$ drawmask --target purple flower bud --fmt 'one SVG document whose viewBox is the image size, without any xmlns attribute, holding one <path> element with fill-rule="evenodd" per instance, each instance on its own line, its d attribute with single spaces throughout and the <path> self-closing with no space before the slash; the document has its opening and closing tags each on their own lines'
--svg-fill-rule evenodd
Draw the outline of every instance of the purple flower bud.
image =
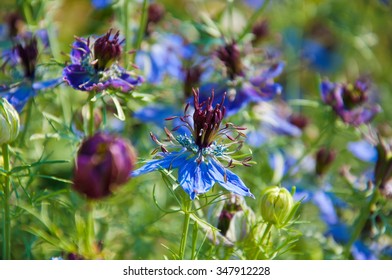
<svg viewBox="0 0 392 280">
<path fill-rule="evenodd" d="M 269 24 L 267 20 L 261 20 L 263 21 L 256 22 L 252 28 L 252 32 L 255 37 L 254 36 L 253 42 L 256 43 L 256 42 L 264 40 L 269 34 Z"/>
<path fill-rule="evenodd" d="M 216 53 L 219 59 L 223 62 L 226 67 L 228 75 L 231 80 L 234 80 L 236 76 L 244 76 L 243 67 L 241 60 L 241 57 L 239 49 L 236 43 L 232 42 L 233 43 L 229 43 L 224 46 L 219 47 Z"/>
<path fill-rule="evenodd" d="M 232 199 L 228 200 L 224 205 L 222 210 L 219 216 L 217 228 L 219 229 L 222 235 L 226 235 L 227 232 L 229 228 L 231 222 L 236 212 L 244 211 L 243 210 L 238 200 L 235 196 L 232 196 Z"/>
<path fill-rule="evenodd" d="M 110 195 L 115 188 L 125 183 L 130 179 L 129 175 L 133 168 L 136 161 L 136 156 L 132 147 L 126 140 L 103 133 L 98 133 L 83 142 L 78 152 L 74 174 L 74 189 L 80 193 L 84 194 L 90 199 L 100 199 Z"/>
<path fill-rule="evenodd" d="M 382 194 L 383 194 L 387 197 L 392 198 L 392 143 L 387 143 L 384 139 L 380 139 L 379 143 L 376 147 L 378 155 L 374 173 L 375 180 L 376 186 L 378 186 Z"/>
<path fill-rule="evenodd" d="M 316 155 L 316 173 L 319 177 L 325 174 L 332 163 L 335 159 L 336 155 L 336 151 L 323 147 L 318 150 L 318 151 Z"/>
<path fill-rule="evenodd" d="M 157 3 L 151 3 L 148 8 L 148 22 L 157 23 L 163 18 L 165 13 L 165 9 L 161 4 Z"/>
</svg>

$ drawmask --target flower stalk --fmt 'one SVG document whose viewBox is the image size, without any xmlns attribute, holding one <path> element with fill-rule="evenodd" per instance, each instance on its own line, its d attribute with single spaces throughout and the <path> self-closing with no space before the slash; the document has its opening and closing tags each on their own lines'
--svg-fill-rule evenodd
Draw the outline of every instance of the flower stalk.
<svg viewBox="0 0 392 280">
<path fill-rule="evenodd" d="M 185 258 L 185 252 L 188 234 L 189 229 L 190 217 L 192 205 L 192 201 L 189 199 L 187 197 L 184 203 L 184 219 L 183 228 L 180 246 L 179 253 L 179 258 L 182 260 L 186 259 Z"/>
<path fill-rule="evenodd" d="M 4 169 L 7 173 L 5 177 L 5 182 L 3 188 L 3 203 L 4 207 L 3 230 L 3 259 L 7 260 L 11 259 L 11 225 L 10 208 L 10 204 L 9 200 L 10 196 L 10 177 L 8 172 L 10 171 L 9 147 L 8 144 L 2 144 L 2 153 L 4 164 Z"/>
</svg>

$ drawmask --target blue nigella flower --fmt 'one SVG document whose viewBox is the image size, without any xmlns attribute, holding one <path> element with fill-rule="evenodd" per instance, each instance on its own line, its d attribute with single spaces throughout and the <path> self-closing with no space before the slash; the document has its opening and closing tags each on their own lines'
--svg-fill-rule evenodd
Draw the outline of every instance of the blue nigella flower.
<svg viewBox="0 0 392 280">
<path fill-rule="evenodd" d="M 353 126 L 358 126 L 365 123 L 369 123 L 381 109 L 379 105 L 368 102 L 370 85 L 368 79 L 359 79 L 353 84 L 348 84 L 332 83 L 326 80 L 321 83 L 321 95 L 323 102 L 331 106 L 338 116 L 346 123 Z"/>
<path fill-rule="evenodd" d="M 144 73 L 147 81 L 154 84 L 160 83 L 166 75 L 174 78 L 180 80 L 184 79 L 183 65 L 182 60 L 190 57 L 193 51 L 193 46 L 185 44 L 184 40 L 181 36 L 174 34 L 165 34 L 160 36 L 155 44 L 152 44 L 148 50 L 142 50 L 137 52 L 135 60 L 136 63 Z"/>
<path fill-rule="evenodd" d="M 250 103 L 258 103 L 272 100 L 277 95 L 281 93 L 283 87 L 279 84 L 274 82 L 273 79 L 280 75 L 284 67 L 284 62 L 280 62 L 266 68 L 260 68 L 259 73 L 256 75 L 247 79 L 244 79 L 241 83 L 231 86 L 229 81 L 225 81 L 222 83 L 211 83 L 201 86 L 200 90 L 205 92 L 214 88 L 216 97 L 219 98 L 226 94 L 228 94 L 224 104 L 227 109 L 227 116 L 233 115 L 245 107 Z M 206 99 L 206 95 L 202 99 Z"/>
<path fill-rule="evenodd" d="M 38 54 L 37 41 L 35 36 L 20 38 L 12 50 L 6 58 L 6 63 L 9 63 L 12 67 L 20 65 L 22 70 L 21 81 L 13 86 L 6 86 L 4 89 L 0 90 L 0 96 L 5 98 L 20 112 L 29 99 L 33 97 L 41 90 L 47 89 L 56 86 L 61 83 L 61 79 L 57 78 L 45 81 L 36 81 L 36 75 Z"/>
<path fill-rule="evenodd" d="M 253 195 L 238 176 L 226 168 L 219 160 L 220 159 L 228 162 L 228 167 L 232 167 L 238 164 L 249 166 L 249 162 L 251 158 L 247 158 L 242 161 L 234 160 L 229 156 L 236 151 L 230 151 L 230 147 L 236 144 L 243 144 L 238 138 L 242 135 L 241 131 L 245 128 L 238 127 L 228 122 L 225 126 L 221 127 L 221 123 L 225 114 L 224 99 L 218 104 L 213 107 L 214 94 L 206 101 L 199 103 L 199 92 L 194 91 L 194 112 L 192 117 L 188 112 L 189 103 L 185 109 L 184 116 L 180 117 L 172 117 L 171 119 L 179 118 L 184 126 L 191 132 L 190 136 L 181 134 L 173 135 L 169 130 L 165 129 L 166 134 L 168 138 L 168 144 L 163 144 L 157 139 L 155 135 L 151 134 L 152 139 L 159 145 L 162 152 L 158 153 L 158 158 L 148 162 L 142 167 L 132 172 L 131 176 L 138 176 L 153 171 L 163 169 L 178 169 L 178 182 L 191 199 L 195 199 L 197 195 L 202 194 L 207 192 L 217 183 L 228 190 L 239 195 L 254 197 Z M 222 143 L 222 136 L 226 136 L 232 142 L 228 144 Z M 232 137 L 232 132 L 238 132 L 237 138 Z M 169 152 L 170 147 L 175 149 Z M 178 127 L 173 129 L 175 132 Z"/>
<path fill-rule="evenodd" d="M 71 52 L 71 64 L 65 67 L 63 71 L 63 78 L 69 85 L 78 90 L 85 91 L 101 91 L 107 89 L 114 89 L 126 93 L 131 92 L 135 87 L 143 82 L 143 78 L 134 75 L 118 65 L 118 60 L 120 59 L 122 51 L 121 42 L 119 39 L 119 31 L 112 36 L 111 31 L 91 42 L 90 38 L 77 38 L 73 44 L 73 48 Z"/>
</svg>

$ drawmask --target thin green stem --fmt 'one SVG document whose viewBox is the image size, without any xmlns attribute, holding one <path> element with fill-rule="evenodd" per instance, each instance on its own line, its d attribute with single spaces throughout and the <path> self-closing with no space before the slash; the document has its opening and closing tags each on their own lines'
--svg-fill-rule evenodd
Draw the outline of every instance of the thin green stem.
<svg viewBox="0 0 392 280">
<path fill-rule="evenodd" d="M 129 59 L 129 52 L 130 41 L 129 30 L 128 22 L 129 12 L 129 0 L 124 0 L 123 13 L 123 29 L 125 40 L 125 46 L 124 63 L 126 68 L 128 67 Z"/>
<path fill-rule="evenodd" d="M 192 201 L 187 198 L 185 198 L 184 209 L 184 219 L 183 228 L 180 246 L 179 252 L 179 256 L 181 260 L 184 260 L 185 256 L 185 251 L 186 247 L 187 239 L 189 228 L 191 209 L 192 205 Z"/>
<path fill-rule="evenodd" d="M 95 237 L 94 226 L 94 219 L 93 215 L 94 209 L 94 202 L 92 201 L 87 201 L 86 225 L 86 227 L 85 234 L 86 232 L 85 241 L 86 251 L 89 256 L 93 256 L 94 252 L 94 241 Z"/>
<path fill-rule="evenodd" d="M 88 134 L 89 136 L 93 136 L 94 132 L 95 123 L 94 116 L 94 101 L 92 101 L 94 94 L 90 94 L 89 99 L 89 115 L 88 130 Z"/>
<path fill-rule="evenodd" d="M 192 249 L 191 258 L 192 260 L 196 259 L 196 250 L 197 244 L 198 228 L 198 223 L 195 221 L 193 225 L 192 242 Z"/>
<path fill-rule="evenodd" d="M 268 223 L 266 228 L 265 229 L 263 234 L 260 240 L 260 245 L 262 245 L 265 239 L 268 235 L 270 232 L 272 228 L 272 223 Z"/>
<path fill-rule="evenodd" d="M 4 164 L 4 170 L 7 171 L 3 188 L 4 197 L 3 198 L 4 211 L 3 226 L 3 259 L 7 260 L 11 259 L 11 227 L 10 206 L 9 202 L 10 194 L 10 178 L 8 173 L 10 170 L 9 148 L 8 144 L 2 144 L 2 153 Z"/>
<path fill-rule="evenodd" d="M 255 11 L 247 22 L 247 24 L 240 36 L 239 35 L 238 41 L 240 41 L 249 33 L 252 28 L 252 27 L 255 22 L 261 15 L 264 11 L 265 9 L 268 5 L 270 1 L 271 0 L 265 0 L 262 6 L 256 11 Z"/>
<path fill-rule="evenodd" d="M 139 50 L 144 37 L 147 23 L 147 18 L 148 2 L 149 1 L 145 0 L 143 2 L 141 19 L 140 20 L 139 28 L 137 36 L 137 40 L 135 41 L 134 48 L 135 50 Z"/>
<path fill-rule="evenodd" d="M 33 99 L 31 98 L 28 102 L 26 107 L 26 111 L 25 120 L 24 126 L 19 137 L 19 143 L 20 145 L 24 145 L 24 143 L 27 131 L 29 127 L 31 118 L 33 103 Z"/>
</svg>

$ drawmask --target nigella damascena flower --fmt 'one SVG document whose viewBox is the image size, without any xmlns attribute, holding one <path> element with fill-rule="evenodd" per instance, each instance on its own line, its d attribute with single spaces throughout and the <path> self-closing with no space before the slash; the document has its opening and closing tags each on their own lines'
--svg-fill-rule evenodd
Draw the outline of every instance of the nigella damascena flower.
<svg viewBox="0 0 392 280">
<path fill-rule="evenodd" d="M 71 56 L 71 60 L 72 64 L 66 66 L 63 72 L 63 79 L 72 87 L 78 90 L 85 91 L 101 91 L 107 89 L 112 89 L 126 93 L 132 91 L 135 87 L 143 82 L 142 78 L 134 75 L 118 65 L 118 61 L 122 55 L 122 50 L 119 32 L 112 34 L 110 29 L 106 34 L 92 41 L 91 38 L 77 38 L 72 47 Z"/>
<path fill-rule="evenodd" d="M 129 179 L 129 174 L 133 168 L 136 158 L 133 148 L 128 142 L 121 138 L 112 136 L 104 133 L 98 133 L 83 142 L 78 152 L 74 174 L 74 189 L 80 193 L 85 195 L 90 199 L 100 199 L 110 195 L 114 189 L 121 185 L 126 183 Z"/>
<path fill-rule="evenodd" d="M 249 162 L 251 158 L 245 158 L 242 162 L 232 159 L 229 155 L 236 151 L 230 151 L 230 147 L 238 143 L 237 151 L 243 142 L 238 139 L 243 135 L 241 130 L 245 129 L 229 123 L 221 127 L 221 123 L 225 115 L 224 96 L 221 102 L 213 107 L 214 94 L 207 100 L 203 102 L 199 103 L 199 92 L 194 90 L 194 112 L 192 116 L 188 113 L 189 103 L 185 109 L 184 116 L 179 117 L 183 126 L 190 130 L 190 135 L 184 134 L 173 135 L 169 130 L 165 129 L 168 139 L 168 144 L 161 143 L 155 135 L 151 134 L 152 139 L 160 146 L 161 151 L 158 155 L 159 158 L 149 161 L 142 167 L 132 172 L 132 176 L 136 176 L 160 169 L 173 169 L 178 168 L 178 181 L 186 193 L 193 199 L 199 194 L 206 193 L 217 183 L 228 190 L 238 195 L 254 197 L 250 191 L 239 177 L 223 165 L 219 160 L 220 159 L 228 162 L 228 168 L 238 164 L 249 166 Z M 225 136 L 232 142 L 226 145 L 222 141 Z M 237 132 L 238 136 L 234 138 L 231 132 Z M 168 150 L 171 148 L 175 149 L 172 151 Z M 177 126 L 174 131 L 178 129 Z"/>
<path fill-rule="evenodd" d="M 272 100 L 276 95 L 280 94 L 282 90 L 282 86 L 273 80 L 282 73 L 284 66 L 284 62 L 278 62 L 264 67 L 260 67 L 258 70 L 251 74 L 247 73 L 238 81 L 224 81 L 221 83 L 209 83 L 201 87 L 201 91 L 206 92 L 210 91 L 211 89 L 215 89 L 215 95 L 218 101 L 224 95 L 228 94 L 224 104 L 227 110 L 227 115 L 233 115 L 242 109 L 250 103 L 258 103 Z M 202 99 L 206 99 L 206 95 Z"/>
<path fill-rule="evenodd" d="M 342 120 L 349 125 L 358 126 L 365 123 L 369 123 L 381 109 L 379 105 L 368 102 L 370 89 L 370 82 L 366 79 L 359 79 L 353 84 L 332 83 L 328 81 L 323 81 L 321 85 L 322 100 L 331 107 Z"/>
<path fill-rule="evenodd" d="M 23 36 L 25 37 L 15 38 L 15 45 L 10 54 L 5 57 L 6 61 L 5 62 L 13 70 L 12 73 L 16 73 L 16 77 L 12 77 L 12 86 L 6 86 L 4 89 L 0 90 L 0 96 L 5 98 L 20 112 L 29 99 L 33 97 L 41 90 L 47 89 L 58 85 L 61 81 L 61 79 L 57 78 L 44 81 L 38 81 L 37 74 L 37 66 L 39 53 L 38 49 L 38 45 L 36 37 L 30 34 Z M 19 83 L 15 84 L 18 79 L 23 79 Z M 19 69 L 21 73 L 18 73 Z"/>
</svg>

